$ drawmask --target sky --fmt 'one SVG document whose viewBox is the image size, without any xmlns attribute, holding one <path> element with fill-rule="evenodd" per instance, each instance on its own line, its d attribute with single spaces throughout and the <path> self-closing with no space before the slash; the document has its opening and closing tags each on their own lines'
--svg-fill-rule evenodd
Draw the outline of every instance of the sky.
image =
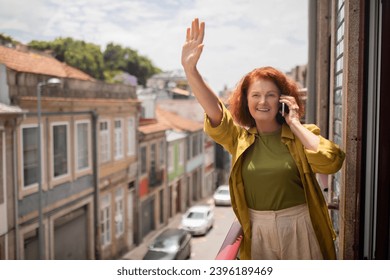
<svg viewBox="0 0 390 280">
<path fill-rule="evenodd" d="M 51 41 L 59 37 L 69 37 L 99 45 L 103 51 L 110 42 L 137 50 L 139 54 L 148 57 L 154 65 L 165 71 L 182 69 L 180 61 L 182 46 L 185 40 L 186 28 L 190 26 L 192 19 L 197 17 L 206 24 L 203 52 L 198 65 L 199 71 L 213 89 L 218 92 L 226 86 L 230 88 L 235 86 L 242 76 L 257 67 L 272 66 L 286 72 L 297 65 L 306 64 L 308 55 L 308 0 L 102 0 L 0 0 L 0 33 L 26 44 L 32 40 Z"/>
</svg>

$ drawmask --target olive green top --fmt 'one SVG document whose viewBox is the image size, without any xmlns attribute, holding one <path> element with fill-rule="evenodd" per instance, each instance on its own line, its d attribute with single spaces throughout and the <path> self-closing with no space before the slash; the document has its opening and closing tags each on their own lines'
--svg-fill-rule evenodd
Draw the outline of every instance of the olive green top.
<svg viewBox="0 0 390 280">
<path fill-rule="evenodd" d="M 295 206 L 306 203 L 305 196 L 298 169 L 286 145 L 281 142 L 281 129 L 272 133 L 264 133 L 255 135 L 255 142 L 245 153 L 242 168 L 242 173 L 246 200 L 249 208 L 257 210 L 279 210 Z"/>
</svg>

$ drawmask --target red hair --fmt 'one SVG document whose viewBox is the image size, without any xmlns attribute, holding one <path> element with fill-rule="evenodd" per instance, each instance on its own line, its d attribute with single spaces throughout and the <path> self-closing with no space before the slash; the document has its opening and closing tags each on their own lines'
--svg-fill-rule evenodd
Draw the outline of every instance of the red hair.
<svg viewBox="0 0 390 280">
<path fill-rule="evenodd" d="M 246 127 L 253 127 L 256 125 L 254 120 L 249 111 L 247 97 L 247 93 L 250 85 L 255 81 L 259 79 L 266 79 L 275 83 L 279 90 L 281 95 L 288 95 L 294 97 L 299 107 L 299 114 L 301 118 L 304 114 L 304 109 L 299 97 L 297 84 L 280 71 L 272 67 L 267 66 L 267 67 L 256 68 L 247 74 L 240 80 L 229 99 L 228 106 L 231 113 L 235 121 L 239 124 Z M 279 112 L 277 116 L 277 121 L 281 124 L 286 122 Z"/>
</svg>

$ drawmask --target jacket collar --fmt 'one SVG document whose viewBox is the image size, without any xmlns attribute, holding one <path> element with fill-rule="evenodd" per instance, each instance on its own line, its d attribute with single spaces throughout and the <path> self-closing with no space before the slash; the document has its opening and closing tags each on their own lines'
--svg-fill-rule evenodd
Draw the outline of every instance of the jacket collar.
<svg viewBox="0 0 390 280">
<path fill-rule="evenodd" d="M 291 130 L 289 126 L 285 123 L 282 126 L 282 131 L 281 135 L 282 139 L 293 139 L 295 138 L 294 135 Z M 256 127 L 252 127 L 248 129 L 247 128 L 248 133 L 255 135 L 258 133 Z"/>
</svg>

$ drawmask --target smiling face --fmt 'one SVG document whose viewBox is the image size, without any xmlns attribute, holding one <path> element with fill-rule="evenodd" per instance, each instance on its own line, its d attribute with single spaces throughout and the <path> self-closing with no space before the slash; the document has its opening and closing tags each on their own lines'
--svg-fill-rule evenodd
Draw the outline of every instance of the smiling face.
<svg viewBox="0 0 390 280">
<path fill-rule="evenodd" d="M 270 80 L 266 79 L 259 78 L 251 83 L 248 89 L 247 96 L 249 112 L 254 119 L 257 127 L 266 125 L 267 126 L 273 126 L 278 124 L 276 120 L 276 116 L 279 110 L 279 104 L 280 91 L 274 82 Z"/>
</svg>

